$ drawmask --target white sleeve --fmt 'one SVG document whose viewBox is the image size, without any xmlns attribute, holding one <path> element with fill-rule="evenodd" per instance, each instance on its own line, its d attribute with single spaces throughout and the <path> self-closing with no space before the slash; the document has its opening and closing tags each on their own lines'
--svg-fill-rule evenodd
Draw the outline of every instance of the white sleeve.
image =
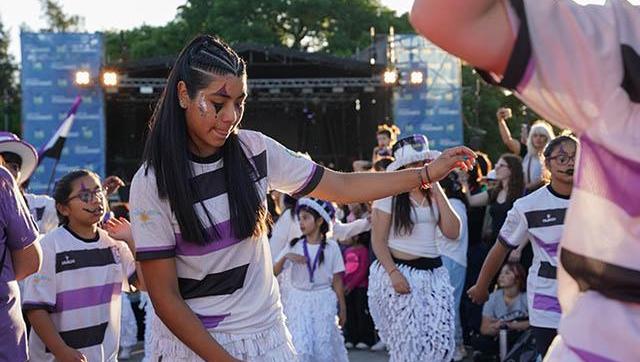
<svg viewBox="0 0 640 362">
<path fill-rule="evenodd" d="M 372 208 L 377 209 L 384 212 L 388 214 L 392 214 L 392 210 L 393 196 L 391 196 L 383 199 L 377 200 L 373 202 Z"/>
<path fill-rule="evenodd" d="M 341 250 L 337 243 L 338 242 L 332 242 L 330 247 L 332 255 L 332 274 L 340 273 L 345 271 L 344 261 L 343 259 Z"/>
<path fill-rule="evenodd" d="M 630 91 L 624 86 L 625 68 L 635 62 L 625 54 L 624 45 L 635 48 L 636 60 L 640 45 L 640 8 L 627 1 L 608 1 L 603 5 L 580 5 L 570 0 L 543 1 L 537 0 L 505 0 L 508 4 L 512 24 L 518 23 L 515 44 L 505 73 L 500 83 L 485 73 L 483 77 L 488 81 L 516 91 L 523 101 L 542 116 L 559 125 L 571 128 L 579 134 L 588 129 L 597 126 L 596 121 L 604 121 L 608 123 L 625 122 L 623 115 L 628 113 L 629 99 L 618 94 Z M 614 107 L 622 108 L 619 119 L 601 119 L 603 111 Z"/>
<path fill-rule="evenodd" d="M 287 210 L 288 212 L 283 213 L 279 218 L 277 222 L 274 224 L 269 242 L 273 261 L 279 260 L 279 254 L 285 247 L 290 240 L 286 240 L 289 234 L 290 227 L 290 223 L 294 221 L 292 219 L 290 216 L 290 210 Z"/>
<path fill-rule="evenodd" d="M 269 188 L 291 195 L 298 198 L 306 195 L 313 191 L 322 178 L 325 169 L 301 154 L 291 151 L 278 142 L 267 136 L 262 135 L 264 138 L 267 156 L 267 175 Z"/>
<path fill-rule="evenodd" d="M 333 238 L 338 241 L 343 241 L 360 234 L 370 230 L 371 229 L 371 225 L 368 219 L 359 219 L 349 223 L 343 223 L 337 220 L 333 225 Z"/>
<path fill-rule="evenodd" d="M 508 213 L 507 217 L 498 235 L 498 242 L 511 249 L 516 248 L 528 240 L 528 226 L 526 218 L 520 211 L 516 203 Z"/>
<path fill-rule="evenodd" d="M 55 246 L 50 234 L 41 240 L 42 254 L 42 265 L 39 271 L 27 277 L 24 281 L 24 286 L 22 298 L 22 306 L 23 310 L 38 309 L 44 309 L 51 313 L 55 312 L 56 308 L 56 255 Z"/>
<path fill-rule="evenodd" d="M 138 277 L 136 271 L 136 267 L 135 260 L 131 251 L 129 247 L 126 242 L 117 240 L 116 241 L 123 273 L 124 277 L 123 279 L 122 290 L 126 292 L 134 291 L 133 285 Z"/>
<path fill-rule="evenodd" d="M 43 217 L 41 222 L 42 228 L 41 233 L 45 234 L 59 226 L 59 219 L 57 213 L 55 204 L 55 200 L 51 198 L 47 198 L 44 211 Z"/>
<path fill-rule="evenodd" d="M 132 182 L 130 194 L 131 220 L 131 225 L 133 237 L 136 243 L 136 259 L 140 261 L 175 257 L 176 240 L 172 220 L 172 215 L 168 201 L 159 199 L 155 178 L 151 168 L 145 176 L 142 167 L 135 176 Z"/>
</svg>

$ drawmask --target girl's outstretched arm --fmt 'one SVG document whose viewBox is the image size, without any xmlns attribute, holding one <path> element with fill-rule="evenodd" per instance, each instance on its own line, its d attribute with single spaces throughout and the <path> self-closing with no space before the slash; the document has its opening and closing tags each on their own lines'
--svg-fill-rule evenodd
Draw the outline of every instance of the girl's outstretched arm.
<svg viewBox="0 0 640 362">
<path fill-rule="evenodd" d="M 473 166 L 476 156 L 474 152 L 463 146 L 446 149 L 439 157 L 424 167 L 408 169 L 391 172 L 366 172 L 346 173 L 338 172 L 327 169 L 318 185 L 310 196 L 325 200 L 329 200 L 344 204 L 375 200 L 409 191 L 428 181 L 435 182 L 444 178 L 455 168 L 459 167 L 466 171 Z"/>
<path fill-rule="evenodd" d="M 416 31 L 443 49 L 480 68 L 500 75 L 504 74 L 515 41 L 504 2 L 499 0 L 477 0 L 473 1 L 459 0 L 415 0 L 410 15 L 410 21 Z"/>
</svg>

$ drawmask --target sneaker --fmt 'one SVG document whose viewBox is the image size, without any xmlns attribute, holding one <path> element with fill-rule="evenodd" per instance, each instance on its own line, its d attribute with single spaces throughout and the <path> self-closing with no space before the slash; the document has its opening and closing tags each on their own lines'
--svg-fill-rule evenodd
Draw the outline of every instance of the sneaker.
<svg viewBox="0 0 640 362">
<path fill-rule="evenodd" d="M 127 359 L 131 358 L 132 347 L 121 347 L 118 357 L 120 359 Z"/>
<path fill-rule="evenodd" d="M 372 346 L 371 347 L 371 351 L 382 351 L 386 349 L 386 346 L 384 342 L 380 340 L 377 343 Z"/>
<path fill-rule="evenodd" d="M 346 342 L 345 344 L 345 348 L 349 349 L 353 349 L 354 347 L 353 343 L 349 342 Z"/>
<path fill-rule="evenodd" d="M 366 344 L 362 342 L 360 342 L 355 345 L 355 347 L 356 349 L 361 350 L 368 350 L 369 348 L 370 347 Z"/>
</svg>

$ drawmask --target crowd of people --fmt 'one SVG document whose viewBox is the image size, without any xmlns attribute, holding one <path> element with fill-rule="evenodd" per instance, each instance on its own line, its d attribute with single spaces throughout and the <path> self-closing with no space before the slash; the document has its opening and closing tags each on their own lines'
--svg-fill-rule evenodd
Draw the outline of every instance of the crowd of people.
<svg viewBox="0 0 640 362">
<path fill-rule="evenodd" d="M 258 132 L 239 129 L 247 95 L 246 64 L 223 40 L 205 35 L 195 38 L 180 52 L 153 114 L 140 168 L 132 179 L 129 203 L 109 206 L 109 195 L 125 184 L 115 176 L 103 180 L 90 170 L 74 170 L 57 180 L 52 197 L 26 193 L 27 182 L 39 162 L 35 149 L 11 133 L 0 134 L 0 238 L 2 242 L 0 284 L 0 361 L 113 361 L 129 353 L 133 315 L 127 294 L 140 289 L 145 310 L 145 358 L 150 361 L 347 361 L 349 348 L 386 348 L 391 361 L 459 361 L 469 354 L 478 361 L 518 356 L 519 360 L 581 361 L 631 361 L 637 358 L 638 287 L 637 234 L 638 197 L 609 173 L 640 180 L 637 147 L 637 68 L 619 68 L 637 58 L 638 8 L 624 2 L 611 2 L 600 7 L 580 7 L 567 1 L 550 2 L 485 0 L 462 7 L 456 1 L 416 0 L 411 19 L 417 30 L 445 49 L 482 68 L 487 80 L 513 89 L 536 110 L 580 135 L 580 141 L 566 130 L 556 137 L 552 127 L 544 121 L 535 122 L 524 139 L 514 141 L 507 125 L 511 110 L 497 109 L 498 129 L 508 151 L 493 164 L 484 153 L 460 146 L 438 152 L 431 150 L 426 135 L 399 136 L 398 128 L 382 124 L 371 160 L 353 164 L 357 172 L 336 172 Z M 568 57 L 584 42 L 598 49 L 623 40 L 622 62 L 604 63 L 600 53 L 579 53 L 592 62 L 563 62 L 543 57 L 544 49 L 553 49 Z M 603 80 L 606 97 L 580 81 L 599 74 L 591 68 L 600 61 L 619 75 L 633 73 L 622 82 Z M 623 25 L 618 37 L 589 37 L 584 30 L 593 22 L 605 26 L 610 16 Z M 585 223 L 586 213 L 609 221 L 605 225 Z M 474 43 L 492 39 L 480 53 Z M 559 83 L 555 92 L 548 91 L 550 81 Z M 594 312 L 608 313 L 609 318 L 598 318 Z"/>
</svg>

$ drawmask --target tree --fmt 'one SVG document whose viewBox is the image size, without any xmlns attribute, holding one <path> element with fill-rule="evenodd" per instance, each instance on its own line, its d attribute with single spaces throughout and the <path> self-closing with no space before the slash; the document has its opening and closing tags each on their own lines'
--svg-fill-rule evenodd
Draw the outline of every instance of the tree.
<svg viewBox="0 0 640 362">
<path fill-rule="evenodd" d="M 382 6 L 375 0 L 189 0 L 179 8 L 177 18 L 163 27 L 151 27 L 145 26 L 120 33 L 107 33 L 107 43 L 108 59 L 133 59 L 157 55 L 176 54 L 185 41 L 200 33 L 208 33 L 217 34 L 230 43 L 247 42 L 284 46 L 304 51 L 320 51 L 338 55 L 347 56 L 370 45 L 369 27 L 373 26 L 380 32 L 387 32 L 389 26 L 394 26 L 397 32 L 413 32 L 406 15 L 398 16 L 391 10 Z M 125 54 L 123 54 L 123 44 L 127 44 Z"/>
<path fill-rule="evenodd" d="M 497 125 L 496 114 L 498 108 L 503 107 L 511 108 L 513 112 L 513 119 L 507 122 L 512 132 L 513 137 L 520 137 L 521 125 L 539 119 L 538 115 L 527 107 L 516 97 L 504 92 L 499 88 L 485 83 L 472 67 L 463 64 L 462 71 L 462 85 L 463 89 L 462 96 L 465 144 L 470 144 L 473 138 L 478 138 L 472 143 L 480 143 L 481 150 L 489 155 L 492 160 L 496 161 L 501 154 L 508 151 L 501 139 Z"/>
<path fill-rule="evenodd" d="M 75 31 L 81 31 L 83 18 L 77 15 L 66 15 L 63 10 L 61 5 L 55 0 L 40 0 L 43 16 L 48 24 L 48 28 L 42 30 L 47 31 L 62 32 Z"/>
<path fill-rule="evenodd" d="M 17 68 L 12 55 L 8 52 L 10 38 L 1 21 L 0 22 L 0 110 L 1 114 L 0 123 L 3 129 L 19 134 L 20 104 L 19 87 L 17 83 Z"/>
</svg>

